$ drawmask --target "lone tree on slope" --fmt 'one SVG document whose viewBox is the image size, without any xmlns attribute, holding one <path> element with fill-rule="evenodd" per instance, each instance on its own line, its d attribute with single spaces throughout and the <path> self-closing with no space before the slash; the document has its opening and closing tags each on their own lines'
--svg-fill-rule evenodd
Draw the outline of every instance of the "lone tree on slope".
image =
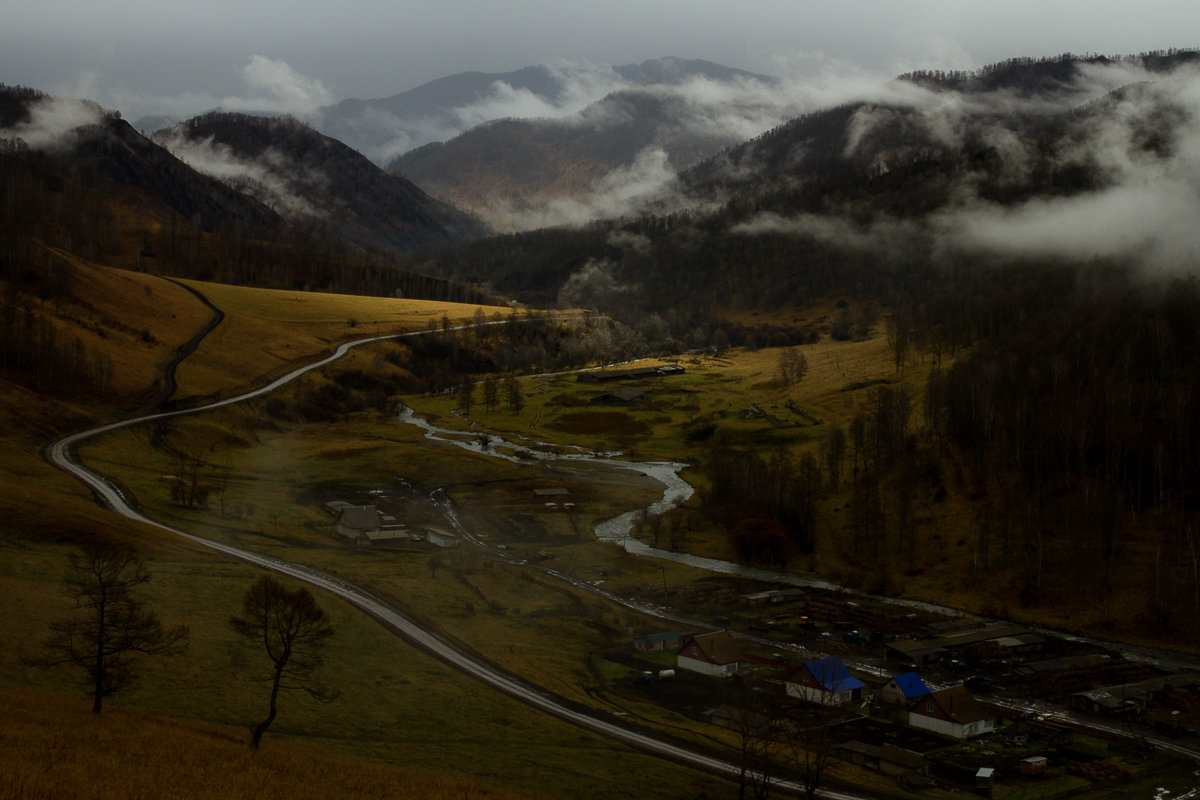
<svg viewBox="0 0 1200 800">
<path fill-rule="evenodd" d="M 164 629 L 155 612 L 134 594 L 134 589 L 150 581 L 150 574 L 132 545 L 107 537 L 99 536 L 85 540 L 70 558 L 70 565 L 63 581 L 65 594 L 72 600 L 77 614 L 51 623 L 52 635 L 46 642 L 42 663 L 48 666 L 71 664 L 83 671 L 81 686 L 93 699 L 93 712 L 101 713 L 103 699 L 122 689 L 136 677 L 135 664 L 138 655 L 154 655 L 178 652 L 185 647 L 188 635 L 187 626 Z"/>
<path fill-rule="evenodd" d="M 271 684 L 268 716 L 252 728 L 252 746 L 256 748 L 277 715 L 277 701 L 281 689 L 300 689 L 321 700 L 332 700 L 334 695 L 312 681 L 312 675 L 322 664 L 322 650 L 326 639 L 333 635 L 334 629 L 310 592 L 304 588 L 289 590 L 273 577 L 264 575 L 253 583 L 244 595 L 242 615 L 231 617 L 231 625 L 237 633 L 263 646 L 272 666 L 269 680 Z"/>
</svg>

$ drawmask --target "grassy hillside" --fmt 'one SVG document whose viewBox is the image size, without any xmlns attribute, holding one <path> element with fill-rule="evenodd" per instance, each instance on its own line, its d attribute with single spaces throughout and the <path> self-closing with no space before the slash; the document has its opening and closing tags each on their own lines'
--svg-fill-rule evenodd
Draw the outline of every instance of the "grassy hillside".
<svg viewBox="0 0 1200 800">
<path fill-rule="evenodd" d="M 179 800 L 246 797 L 311 799 L 342 798 L 492 798 L 500 800 L 546 796 L 534 793 L 508 791 L 408 766 L 395 766 L 327 752 L 303 742 L 277 740 L 254 752 L 245 746 L 243 729 L 120 709 L 93 716 L 83 705 L 54 694 L 22 690 L 1 691 L 5 746 L 0 749 L 0 794 L 9 799 L 91 797 L 97 800 L 171 797 Z"/>
</svg>

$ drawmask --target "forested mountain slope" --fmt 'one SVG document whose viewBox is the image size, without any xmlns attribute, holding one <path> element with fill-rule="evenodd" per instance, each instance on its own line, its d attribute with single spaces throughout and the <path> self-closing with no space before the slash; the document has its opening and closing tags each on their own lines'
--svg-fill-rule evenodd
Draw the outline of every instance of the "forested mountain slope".
<svg viewBox="0 0 1200 800">
<path fill-rule="evenodd" d="M 476 219 L 433 198 L 402 177 L 384 172 L 358 153 L 291 118 L 269 118 L 227 113 L 211 113 L 158 133 L 154 137 L 181 160 L 259 200 L 296 225 L 319 232 L 327 238 L 337 238 L 376 250 L 411 251 L 481 237 L 489 231 Z"/>
</svg>

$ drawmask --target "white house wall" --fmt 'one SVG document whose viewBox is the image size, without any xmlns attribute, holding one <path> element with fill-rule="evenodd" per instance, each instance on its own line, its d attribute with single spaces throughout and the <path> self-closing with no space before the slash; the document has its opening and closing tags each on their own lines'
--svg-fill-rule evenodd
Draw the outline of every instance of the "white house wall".
<svg viewBox="0 0 1200 800">
<path fill-rule="evenodd" d="M 910 713 L 909 726 L 929 730 L 953 738 L 964 739 L 990 732 L 995 728 L 992 720 L 984 720 L 965 726 L 961 724 L 917 714 Z"/>
<path fill-rule="evenodd" d="M 726 677 L 737 671 L 737 663 L 721 665 L 680 655 L 677 659 L 677 667 L 709 676 Z"/>
<path fill-rule="evenodd" d="M 808 702 L 830 706 L 835 705 L 844 705 L 848 700 L 847 696 L 828 692 L 814 687 L 810 687 L 796 683 L 786 683 L 786 692 L 788 696 Z"/>
</svg>

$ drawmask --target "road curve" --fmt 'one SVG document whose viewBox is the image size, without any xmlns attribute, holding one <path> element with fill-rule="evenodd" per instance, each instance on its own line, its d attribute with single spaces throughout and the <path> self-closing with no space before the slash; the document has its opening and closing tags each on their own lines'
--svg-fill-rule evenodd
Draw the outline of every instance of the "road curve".
<svg viewBox="0 0 1200 800">
<path fill-rule="evenodd" d="M 285 575 L 332 593 L 376 619 L 388 629 L 455 668 L 524 703 L 577 726 L 646 752 L 693 768 L 737 780 L 742 770 L 731 762 L 644 734 L 573 708 L 562 699 L 523 682 L 457 646 L 361 588 L 325 572 L 191 534 L 146 517 L 114 483 L 78 462 L 74 449 L 83 441 L 127 427 L 164 418 L 205 412 L 264 396 L 305 374 L 341 359 L 353 348 L 371 343 L 429 333 L 425 330 L 356 339 L 338 346 L 332 355 L 293 370 L 263 387 L 201 406 L 142 415 L 66 436 L 45 448 L 43 455 L 51 464 L 75 476 L 93 491 L 97 501 L 124 517 L 154 527 L 245 562 Z M 867 795 L 821 789 L 817 795 L 832 800 L 866 800 Z M 771 785 L 778 790 L 800 794 L 805 790 L 800 783 L 778 780 Z"/>
</svg>

